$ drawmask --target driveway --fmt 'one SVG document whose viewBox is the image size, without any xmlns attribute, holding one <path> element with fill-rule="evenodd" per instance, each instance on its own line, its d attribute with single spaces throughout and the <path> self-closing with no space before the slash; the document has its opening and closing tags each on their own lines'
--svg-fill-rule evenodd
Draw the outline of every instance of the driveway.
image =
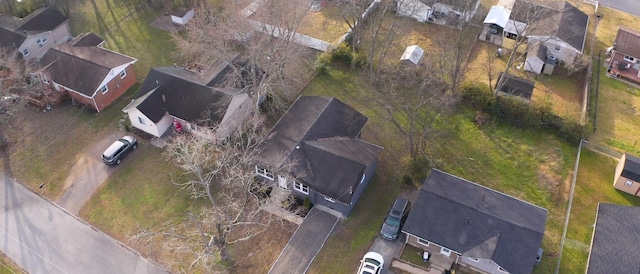
<svg viewBox="0 0 640 274">
<path fill-rule="evenodd" d="M 25 271 L 31 273 L 169 273 L 165 268 L 141 256 L 133 250 L 77 218 L 55 204 L 39 196 L 3 173 L 0 174 L 0 250 Z"/>
<path fill-rule="evenodd" d="M 383 257 L 385 263 L 382 272 L 383 274 L 394 273 L 389 270 L 393 258 L 398 258 L 402 249 L 405 238 L 405 234 L 401 233 L 397 239 L 393 241 L 386 240 L 378 236 L 368 251 L 374 251 L 380 253 Z"/>
<path fill-rule="evenodd" d="M 308 214 L 306 218 L 294 233 L 281 253 L 270 269 L 269 273 L 277 274 L 284 273 L 306 273 L 306 272 L 339 220 L 339 218 L 314 207 Z"/>
<path fill-rule="evenodd" d="M 100 157 L 101 153 L 112 143 L 119 138 L 123 136 L 123 133 L 116 130 L 107 132 L 100 140 L 98 140 L 80 154 L 78 159 L 71 169 L 69 174 L 64 183 L 64 194 L 55 202 L 59 205 L 67 210 L 71 213 L 77 215 L 84 205 L 99 188 L 102 183 L 106 181 L 115 168 L 104 165 Z"/>
<path fill-rule="evenodd" d="M 599 5 L 612 8 L 621 11 L 640 17 L 640 1 L 636 0 L 599 0 Z"/>
</svg>

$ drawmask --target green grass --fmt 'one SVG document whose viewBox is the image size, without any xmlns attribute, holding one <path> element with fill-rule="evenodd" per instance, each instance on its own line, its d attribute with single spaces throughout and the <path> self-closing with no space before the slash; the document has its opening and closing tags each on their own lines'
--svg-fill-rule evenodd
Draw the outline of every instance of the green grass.
<svg viewBox="0 0 640 274">
<path fill-rule="evenodd" d="M 543 244 L 547 256 L 534 273 L 551 273 L 555 266 L 554 254 L 558 253 L 566 200 L 567 185 L 576 152 L 575 145 L 563 143 L 547 132 L 523 130 L 491 123 L 480 129 L 473 121 L 474 111 L 462 108 L 439 123 L 447 134 L 434 136 L 430 153 L 438 168 L 548 209 L 549 213 Z M 379 106 L 372 102 L 367 91 L 362 88 L 364 79 L 358 73 L 343 69 L 330 69 L 327 74 L 317 76 L 303 93 L 307 95 L 335 96 L 369 117 L 362 139 L 384 146 L 386 148 L 380 156 L 376 177 L 364 194 L 353 212 L 336 234 L 331 237 L 312 265 L 309 273 L 347 273 L 356 269 L 356 263 L 369 247 L 378 232 L 384 216 L 396 195 L 402 191 L 416 190 L 416 186 L 403 185 L 399 178 L 407 172 L 408 164 L 404 140 L 385 119 Z"/>
<path fill-rule="evenodd" d="M 16 266 L 14 262 L 12 261 L 2 253 L 0 253 L 0 274 L 7 274 L 26 273 L 24 271 L 17 266 Z"/>
<path fill-rule="evenodd" d="M 564 250 L 561 267 L 561 273 L 571 273 L 582 272 L 586 269 L 586 265 L 588 254 L 585 250 L 585 246 L 587 247 L 591 244 L 591 240 L 596 213 L 598 203 L 610 203 L 622 205 L 640 206 L 640 200 L 633 196 L 619 191 L 613 188 L 614 171 L 618 162 L 617 160 L 592 151 L 583 149 L 581 155 L 578 176 L 576 182 L 574 197 L 567 234 L 567 238 L 582 244 L 575 247 L 567 246 Z"/>
</svg>

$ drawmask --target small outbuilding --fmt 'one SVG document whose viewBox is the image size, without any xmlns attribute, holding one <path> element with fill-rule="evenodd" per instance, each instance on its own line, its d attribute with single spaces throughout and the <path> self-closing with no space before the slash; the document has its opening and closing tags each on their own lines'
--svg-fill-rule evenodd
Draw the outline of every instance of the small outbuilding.
<svg viewBox="0 0 640 274">
<path fill-rule="evenodd" d="M 531 99 L 535 85 L 535 82 L 509 74 L 505 74 L 503 78 L 503 72 L 501 72 L 498 78 L 498 82 L 496 84 L 496 96 L 511 96 L 516 99 L 520 100 L 524 102 L 529 102 Z M 502 78 L 502 84 L 500 84 Z"/>
<path fill-rule="evenodd" d="M 630 154 L 626 153 L 622 155 L 622 156 L 617 166 L 614 178 L 614 182 L 613 187 L 619 190 L 636 196 L 640 196 L 640 158 Z"/>
<path fill-rule="evenodd" d="M 418 65 L 424 53 L 423 49 L 417 45 L 414 45 L 407 47 L 400 59 L 402 63 L 410 63 L 416 65 Z"/>
<path fill-rule="evenodd" d="M 173 23 L 180 25 L 186 25 L 194 16 L 194 10 L 190 8 L 184 7 L 178 7 L 171 11 L 171 18 Z"/>
</svg>

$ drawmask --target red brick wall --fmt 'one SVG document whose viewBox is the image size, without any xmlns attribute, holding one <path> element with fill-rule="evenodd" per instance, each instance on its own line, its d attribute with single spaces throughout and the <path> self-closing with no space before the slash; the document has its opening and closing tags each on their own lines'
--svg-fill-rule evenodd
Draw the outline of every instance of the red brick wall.
<svg viewBox="0 0 640 274">
<path fill-rule="evenodd" d="M 104 94 L 100 91 L 97 92 L 95 96 L 95 101 L 97 105 L 97 112 L 102 110 L 109 105 L 123 94 L 132 86 L 136 83 L 137 79 L 132 64 L 126 68 L 126 75 L 124 79 L 120 78 L 119 72 L 113 72 L 118 74 L 107 84 L 108 88 L 108 92 Z"/>
</svg>

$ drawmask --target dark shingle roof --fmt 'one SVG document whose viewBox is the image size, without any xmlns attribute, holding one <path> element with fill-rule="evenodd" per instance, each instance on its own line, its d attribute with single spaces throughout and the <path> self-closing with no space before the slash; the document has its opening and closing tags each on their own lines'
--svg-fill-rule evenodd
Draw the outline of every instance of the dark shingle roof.
<svg viewBox="0 0 640 274">
<path fill-rule="evenodd" d="M 61 24 L 69 19 L 63 15 L 58 11 L 52 8 L 41 8 L 31 13 L 26 17 L 22 20 L 23 22 L 16 30 L 17 32 L 21 32 L 25 31 L 30 32 L 40 32 L 52 30 L 59 26 Z"/>
<path fill-rule="evenodd" d="M 619 26 L 619 28 L 615 40 L 614 44 L 615 50 L 624 54 L 632 56 L 640 59 L 640 31 L 633 30 L 624 26 Z"/>
<path fill-rule="evenodd" d="M 45 68 L 44 71 L 53 81 L 88 96 L 93 96 L 95 92 L 104 79 L 108 76 L 112 69 L 125 64 L 136 61 L 136 59 L 102 48 L 94 46 L 74 46 L 75 42 L 85 36 L 81 35 L 70 41 L 53 47 L 46 52 L 39 62 Z"/>
<path fill-rule="evenodd" d="M 584 50 L 584 46 L 587 33 L 588 22 L 589 16 L 566 1 L 562 14 L 556 35 L 556 36 L 570 45 L 582 53 Z"/>
<path fill-rule="evenodd" d="M 626 158 L 626 160 L 622 171 L 621 176 L 635 181 L 640 182 L 640 158 L 637 157 L 633 155 L 626 153 L 625 152 Z"/>
<path fill-rule="evenodd" d="M 84 33 L 75 38 L 73 43 L 71 44 L 75 47 L 79 47 L 98 46 L 105 41 L 103 39 L 97 35 L 91 32 L 87 32 L 89 33 Z"/>
<path fill-rule="evenodd" d="M 515 198 L 441 171 L 433 169 L 421 188 L 404 226 L 403 231 L 443 246 L 469 257 L 491 259 L 510 273 L 531 273 L 538 250 L 541 244 L 547 217 L 547 210 Z"/>
<path fill-rule="evenodd" d="M 640 251 L 640 247 L 638 244 L 640 241 L 640 208 L 637 207 L 599 203 L 598 209 L 587 269 L 587 273 L 591 274 L 612 273 L 636 273 L 640 272 L 640 262 L 637 256 Z"/>
<path fill-rule="evenodd" d="M 515 76 L 507 74 L 504 81 L 503 85 L 500 87 L 500 91 L 512 95 L 521 97 L 530 100 L 532 96 L 533 91 L 535 84 L 535 82 Z M 503 73 L 501 71 L 499 78 L 502 77 Z"/>
<path fill-rule="evenodd" d="M 346 203 L 350 201 L 351 196 L 350 189 L 354 190 L 368 164 L 377 157 L 382 148 L 378 146 L 365 142 L 357 138 L 368 118 L 335 98 L 315 96 L 300 96 L 271 131 L 273 137 L 265 143 L 261 161 L 268 163 L 282 156 L 295 163 L 294 172 L 316 191 Z"/>
<path fill-rule="evenodd" d="M 216 123 L 221 121 L 223 118 L 232 96 L 219 90 L 181 78 L 176 74 L 184 71 L 184 69 L 179 67 L 169 66 L 171 67 L 157 67 L 151 69 L 137 95 L 137 97 L 141 97 L 145 95 L 149 92 L 153 92 L 136 107 L 152 121 L 157 122 L 168 112 L 172 115 L 187 121 L 194 122 L 202 119 L 207 118 Z"/>
<path fill-rule="evenodd" d="M 4 28 L 0 27 L 0 47 L 3 48 L 12 48 L 16 49 L 22 45 L 26 39 L 26 36 L 20 34 Z"/>
</svg>

